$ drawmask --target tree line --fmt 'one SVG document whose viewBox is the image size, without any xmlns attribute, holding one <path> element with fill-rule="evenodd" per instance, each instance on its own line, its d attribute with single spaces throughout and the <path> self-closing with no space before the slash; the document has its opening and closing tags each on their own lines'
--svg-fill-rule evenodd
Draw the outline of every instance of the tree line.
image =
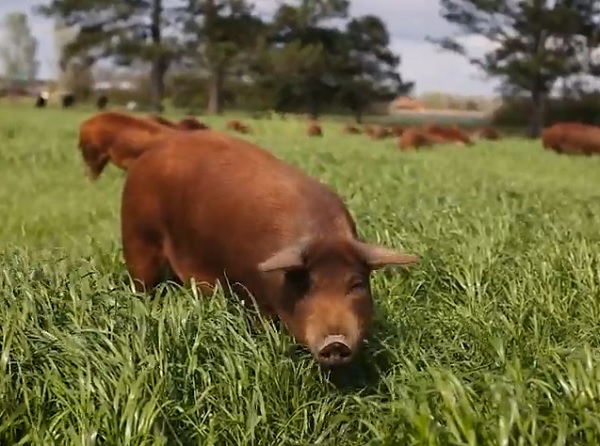
<svg viewBox="0 0 600 446">
<path fill-rule="evenodd" d="M 103 59 L 115 66 L 139 67 L 147 81 L 151 108 L 159 110 L 166 93 L 181 106 L 197 105 L 199 95 L 211 113 L 220 113 L 226 104 L 244 102 L 249 108 L 307 112 L 314 116 L 333 106 L 352 111 L 358 120 L 373 105 L 411 92 L 414 84 L 403 79 L 399 72 L 400 57 L 390 49 L 390 34 L 382 19 L 373 15 L 352 17 L 349 10 L 349 0 L 285 0 L 269 15 L 260 14 L 252 0 L 51 0 L 36 12 L 51 18 L 58 24 L 57 40 L 61 70 L 69 74 L 73 84 L 81 83 L 89 95 L 90 69 Z M 429 40 L 443 49 L 460 54 L 490 77 L 501 80 L 504 103 L 517 103 L 520 116 L 515 122 L 528 121 L 530 136 L 537 136 L 551 113 L 600 124 L 600 97 L 589 81 L 600 78 L 600 0 L 439 0 L 441 16 L 458 30 L 453 36 L 430 36 Z M 6 65 L 23 77 L 35 71 L 35 41 L 18 35 L 28 32 L 26 21 L 13 17 L 7 22 L 13 33 L 5 37 L 1 56 Z M 463 37 L 482 36 L 492 44 L 481 58 L 470 54 Z M 561 112 L 548 96 L 558 88 L 569 101 L 569 109 Z M 8 41 L 14 42 L 12 52 L 5 49 Z"/>
<path fill-rule="evenodd" d="M 600 78 L 600 60 L 598 52 L 600 41 L 600 0 L 440 0 L 442 17 L 458 29 L 458 35 L 443 37 L 435 36 L 429 39 L 445 49 L 462 55 L 489 76 L 501 80 L 503 96 L 527 106 L 521 117 L 529 121 L 529 134 L 533 137 L 538 136 L 542 127 L 548 120 L 548 99 L 551 92 L 560 86 L 562 95 L 570 105 L 569 113 L 556 113 L 564 118 L 575 117 L 600 124 L 600 116 L 597 112 L 600 104 L 593 85 L 588 82 Z M 460 37 L 483 36 L 493 45 L 481 58 L 469 53 Z M 593 105 L 584 113 L 577 113 L 573 108 L 573 100 L 584 106 Z M 597 97 L 592 101 L 585 100 L 591 95 Z"/>
<path fill-rule="evenodd" d="M 298 0 L 281 3 L 269 17 L 260 14 L 252 0 L 89 0 L 83 1 L 53 0 L 35 10 L 38 14 L 54 19 L 64 30 L 74 30 L 61 48 L 60 66 L 64 70 L 84 72 L 99 61 L 110 61 L 115 67 L 141 65 L 147 68 L 149 106 L 156 111 L 161 109 L 168 77 L 179 77 L 179 88 L 188 85 L 203 85 L 209 113 L 222 113 L 231 85 L 260 94 L 261 107 L 279 110 L 303 110 L 316 118 L 327 104 L 335 103 L 348 109 L 359 119 L 372 103 L 390 100 L 411 90 L 414 83 L 404 81 L 399 72 L 400 58 L 390 47 L 390 34 L 383 20 L 375 15 L 351 17 L 349 0 Z"/>
</svg>

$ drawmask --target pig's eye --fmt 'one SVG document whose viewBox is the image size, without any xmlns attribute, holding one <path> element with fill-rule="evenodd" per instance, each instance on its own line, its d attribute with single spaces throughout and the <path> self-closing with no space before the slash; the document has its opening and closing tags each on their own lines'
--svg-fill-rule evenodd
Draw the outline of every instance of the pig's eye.
<svg viewBox="0 0 600 446">
<path fill-rule="evenodd" d="M 367 286 L 367 282 L 362 278 L 353 278 L 349 283 L 348 290 L 348 294 L 364 291 L 365 290 Z"/>
<path fill-rule="evenodd" d="M 297 290 L 301 293 L 305 293 L 309 290 L 311 283 L 310 272 L 306 269 L 298 269 L 286 273 L 286 280 Z"/>
</svg>

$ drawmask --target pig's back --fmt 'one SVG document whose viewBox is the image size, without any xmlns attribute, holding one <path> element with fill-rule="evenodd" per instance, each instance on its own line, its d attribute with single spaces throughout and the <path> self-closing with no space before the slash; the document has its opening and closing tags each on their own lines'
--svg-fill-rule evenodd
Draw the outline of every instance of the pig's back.
<svg viewBox="0 0 600 446">
<path fill-rule="evenodd" d="M 153 202 L 153 217 L 165 240 L 169 258 L 183 270 L 189 271 L 201 269 L 217 276 L 224 269 L 241 280 L 243 275 L 277 250 L 306 236 L 330 236 L 355 237 L 354 224 L 341 199 L 328 187 L 309 177 L 299 170 L 282 162 L 267 152 L 239 139 L 208 131 L 201 135 L 175 137 L 164 147 L 146 154 L 132 167 L 128 176 L 126 188 L 148 191 L 148 200 Z"/>
</svg>

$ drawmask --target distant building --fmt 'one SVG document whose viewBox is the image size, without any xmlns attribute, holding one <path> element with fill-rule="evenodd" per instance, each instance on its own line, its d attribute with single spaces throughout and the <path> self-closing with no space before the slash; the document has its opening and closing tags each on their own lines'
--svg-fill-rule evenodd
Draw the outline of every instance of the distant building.
<svg viewBox="0 0 600 446">
<path fill-rule="evenodd" d="M 117 80 L 113 81 L 100 81 L 95 83 L 93 87 L 95 91 L 104 90 L 133 90 L 137 87 L 134 82 L 127 80 Z"/>
<path fill-rule="evenodd" d="M 399 97 L 394 100 L 390 105 L 391 111 L 408 110 L 415 111 L 419 111 L 424 110 L 425 107 L 418 101 L 415 100 L 408 97 Z"/>
<path fill-rule="evenodd" d="M 14 98 L 21 97 L 35 97 L 41 94 L 42 92 L 50 89 L 52 85 L 52 81 L 43 79 L 39 79 L 32 81 L 11 81 L 5 78 L 0 78 L 0 97 L 9 96 Z"/>
</svg>

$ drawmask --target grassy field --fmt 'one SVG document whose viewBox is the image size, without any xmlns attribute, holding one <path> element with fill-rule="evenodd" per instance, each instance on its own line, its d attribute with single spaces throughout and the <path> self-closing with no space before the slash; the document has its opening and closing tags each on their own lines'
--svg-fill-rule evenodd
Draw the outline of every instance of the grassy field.
<svg viewBox="0 0 600 446">
<path fill-rule="evenodd" d="M 398 110 L 392 114 L 385 117 L 378 118 L 380 122 L 394 124 L 394 123 L 413 124 L 419 124 L 423 122 L 434 122 L 444 125 L 450 125 L 457 124 L 465 127 L 482 126 L 489 124 L 489 118 L 483 113 L 472 113 L 459 112 L 452 110 L 445 110 L 439 111 L 431 110 L 427 110 L 419 112 L 405 111 Z"/>
<path fill-rule="evenodd" d="M 366 238 L 422 255 L 423 263 L 407 272 L 383 271 L 372 276 L 377 309 L 376 324 L 365 355 L 345 376 L 323 374 L 311 358 L 291 348 L 293 340 L 269 323 L 259 324 L 246 311 L 219 295 L 200 299 L 193 288 L 169 288 L 163 297 L 152 299 L 132 292 L 120 253 L 119 206 L 124 174 L 111 166 L 95 185 L 86 181 L 76 145 L 77 126 L 86 112 L 1 108 L 0 113 L 0 444 L 50 445 L 310 445 L 591 445 L 600 443 L 600 159 L 566 158 L 542 151 L 540 144 L 513 139 L 461 149 L 445 147 L 419 153 L 399 153 L 392 141 L 372 142 L 361 136 L 341 136 L 339 123 L 326 125 L 323 140 L 305 138 L 303 122 L 255 121 L 253 140 L 330 184 L 344 197 Z M 223 121 L 207 120 L 222 129 Z"/>
</svg>

